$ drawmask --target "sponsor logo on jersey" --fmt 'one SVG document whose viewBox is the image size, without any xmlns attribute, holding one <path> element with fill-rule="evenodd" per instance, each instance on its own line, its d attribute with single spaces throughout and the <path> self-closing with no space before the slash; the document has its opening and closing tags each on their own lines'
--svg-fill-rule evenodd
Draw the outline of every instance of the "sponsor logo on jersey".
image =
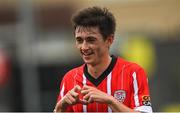
<svg viewBox="0 0 180 113">
<path fill-rule="evenodd" d="M 147 96 L 142 96 L 142 104 L 146 106 L 151 106 L 150 97 L 151 96 L 149 96 L 145 95 Z"/>
<path fill-rule="evenodd" d="M 123 90 L 117 90 L 116 92 L 115 90 L 114 97 L 120 102 L 124 102 L 124 101 L 126 97 L 126 92 Z"/>
</svg>

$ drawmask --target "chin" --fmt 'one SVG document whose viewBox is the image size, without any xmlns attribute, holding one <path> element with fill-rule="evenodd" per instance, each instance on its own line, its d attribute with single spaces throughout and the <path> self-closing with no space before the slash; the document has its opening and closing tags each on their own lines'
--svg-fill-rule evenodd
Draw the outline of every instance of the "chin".
<svg viewBox="0 0 180 113">
<path fill-rule="evenodd" d="M 89 56 L 88 57 L 86 56 L 82 56 L 83 60 L 86 64 L 93 64 L 94 62 L 94 58 Z"/>
<path fill-rule="evenodd" d="M 97 64 L 95 62 L 91 60 L 91 61 L 84 60 L 84 63 L 92 66 L 95 66 Z"/>
<path fill-rule="evenodd" d="M 84 63 L 89 64 L 93 64 L 93 62 L 92 61 L 83 59 Z"/>
<path fill-rule="evenodd" d="M 91 62 L 87 60 L 82 60 L 87 64 L 91 64 Z"/>
</svg>

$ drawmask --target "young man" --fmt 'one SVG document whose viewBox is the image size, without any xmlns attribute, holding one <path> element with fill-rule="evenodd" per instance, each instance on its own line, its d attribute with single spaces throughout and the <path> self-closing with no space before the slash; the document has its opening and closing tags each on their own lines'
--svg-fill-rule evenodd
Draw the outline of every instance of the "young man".
<svg viewBox="0 0 180 113">
<path fill-rule="evenodd" d="M 79 50 L 82 57 L 85 63 L 81 66 L 73 69 L 68 72 L 64 77 L 61 83 L 60 90 L 60 94 L 54 112 L 113 112 L 132 112 L 136 111 L 143 112 L 152 112 L 151 106 L 148 86 L 147 79 L 146 75 L 144 71 L 141 67 L 134 63 L 128 62 L 122 59 L 109 54 L 109 49 L 112 44 L 114 40 L 114 35 L 116 23 L 113 14 L 105 8 L 94 7 L 90 7 L 83 10 L 74 15 L 72 19 L 75 30 L 75 35 L 76 45 Z"/>
</svg>

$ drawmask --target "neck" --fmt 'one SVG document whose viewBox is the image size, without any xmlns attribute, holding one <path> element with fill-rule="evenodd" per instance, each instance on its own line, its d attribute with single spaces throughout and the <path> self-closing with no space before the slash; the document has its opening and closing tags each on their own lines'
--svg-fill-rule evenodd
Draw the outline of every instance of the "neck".
<svg viewBox="0 0 180 113">
<path fill-rule="evenodd" d="M 100 63 L 96 65 L 87 65 L 88 71 L 92 77 L 97 78 L 107 69 L 111 62 L 111 58 L 112 59 L 109 55 L 103 59 L 102 58 L 102 62 L 101 60 Z"/>
</svg>

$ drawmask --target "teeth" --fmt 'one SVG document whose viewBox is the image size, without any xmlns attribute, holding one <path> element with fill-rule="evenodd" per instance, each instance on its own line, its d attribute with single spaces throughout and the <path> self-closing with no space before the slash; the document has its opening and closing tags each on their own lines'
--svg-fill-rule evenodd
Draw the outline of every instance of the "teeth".
<svg viewBox="0 0 180 113">
<path fill-rule="evenodd" d="M 81 54 L 85 56 L 88 56 L 93 54 L 93 52 L 91 51 L 81 51 Z"/>
<path fill-rule="evenodd" d="M 91 53 L 83 53 L 83 55 L 87 56 L 93 54 Z"/>
</svg>

